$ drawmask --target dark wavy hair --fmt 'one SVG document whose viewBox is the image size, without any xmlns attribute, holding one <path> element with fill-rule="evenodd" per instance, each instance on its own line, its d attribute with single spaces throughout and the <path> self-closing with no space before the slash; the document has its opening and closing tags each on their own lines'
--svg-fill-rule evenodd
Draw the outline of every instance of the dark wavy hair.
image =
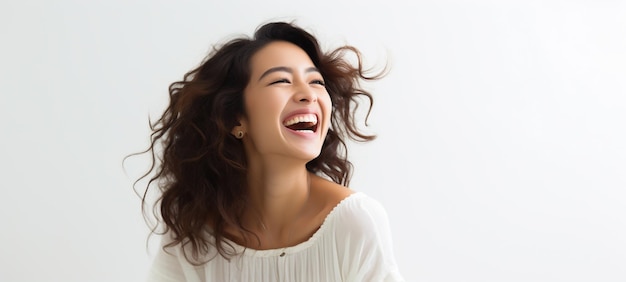
<svg viewBox="0 0 626 282">
<path fill-rule="evenodd" d="M 198 67 L 185 74 L 183 80 L 172 83 L 169 87 L 169 104 L 160 118 L 149 125 L 152 130 L 150 147 L 142 153 L 150 152 L 152 159 L 151 168 L 138 181 L 151 175 L 142 197 L 142 210 L 147 217 L 148 192 L 156 181 L 160 194 L 153 207 L 153 214 L 163 221 L 153 226 L 152 234 L 171 234 L 173 241 L 163 247 L 182 244 L 186 259 L 192 263 L 201 264 L 201 259 L 214 247 L 220 255 L 228 259 L 235 254 L 234 248 L 225 241 L 225 226 L 234 226 L 248 243 L 248 238 L 257 236 L 242 226 L 242 215 L 248 201 L 245 182 L 247 170 L 245 153 L 241 141 L 231 135 L 231 131 L 238 123 L 237 117 L 244 114 L 244 90 L 250 78 L 251 69 L 250 62 L 252 56 L 269 43 L 275 41 L 285 41 L 295 44 L 306 52 L 323 77 L 332 102 L 331 125 L 319 156 L 306 164 L 306 169 L 340 184 L 348 186 L 353 165 L 347 159 L 346 137 L 361 142 L 373 140 L 376 136 L 363 133 L 357 127 L 355 114 L 362 97 L 369 105 L 365 121 L 365 126 L 373 104 L 372 95 L 360 87 L 360 81 L 379 79 L 383 74 L 367 76 L 360 53 L 356 48 L 346 45 L 327 53 L 323 53 L 315 37 L 293 23 L 273 22 L 258 27 L 252 38 L 240 37 L 215 47 Z M 346 58 L 347 52 L 355 55 L 356 61 L 352 63 Z M 214 239 L 206 237 L 207 230 Z"/>
</svg>

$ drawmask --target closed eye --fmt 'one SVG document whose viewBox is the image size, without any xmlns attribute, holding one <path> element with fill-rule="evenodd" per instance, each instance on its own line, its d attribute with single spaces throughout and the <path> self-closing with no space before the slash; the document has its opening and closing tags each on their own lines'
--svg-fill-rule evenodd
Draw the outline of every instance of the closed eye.
<svg viewBox="0 0 626 282">
<path fill-rule="evenodd" d="M 322 80 L 314 80 L 310 83 L 314 84 L 318 84 L 322 86 L 325 86 L 325 82 Z"/>
<path fill-rule="evenodd" d="M 269 84 L 270 85 L 282 83 L 292 83 L 287 79 L 280 79 L 275 81 L 274 81 Z"/>
</svg>

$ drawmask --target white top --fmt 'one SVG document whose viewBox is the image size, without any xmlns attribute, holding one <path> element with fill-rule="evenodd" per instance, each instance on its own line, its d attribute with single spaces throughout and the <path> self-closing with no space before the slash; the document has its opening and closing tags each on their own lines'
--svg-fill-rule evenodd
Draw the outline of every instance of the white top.
<svg viewBox="0 0 626 282">
<path fill-rule="evenodd" d="M 386 211 L 377 201 L 358 191 L 345 198 L 329 213 L 322 225 L 309 240 L 291 247 L 266 250 L 247 249 L 229 240 L 225 240 L 234 246 L 237 252 L 242 254 L 231 257 L 230 262 L 219 255 L 215 256 L 204 265 L 194 266 L 186 260 L 179 244 L 164 251 L 160 248 L 149 274 L 148 282 L 178 281 L 293 281 L 404 281 L 398 270 L 393 253 L 391 236 Z"/>
</svg>

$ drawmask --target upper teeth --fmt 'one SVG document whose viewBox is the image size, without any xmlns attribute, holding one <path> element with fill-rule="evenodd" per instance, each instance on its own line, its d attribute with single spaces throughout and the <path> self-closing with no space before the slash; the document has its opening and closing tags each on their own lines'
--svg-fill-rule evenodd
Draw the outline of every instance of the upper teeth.
<svg viewBox="0 0 626 282">
<path fill-rule="evenodd" d="M 306 122 L 310 122 L 316 124 L 317 124 L 317 116 L 314 114 L 303 114 L 305 115 L 301 115 L 295 116 L 285 121 L 284 124 L 285 126 L 289 126 L 297 123 Z"/>
</svg>

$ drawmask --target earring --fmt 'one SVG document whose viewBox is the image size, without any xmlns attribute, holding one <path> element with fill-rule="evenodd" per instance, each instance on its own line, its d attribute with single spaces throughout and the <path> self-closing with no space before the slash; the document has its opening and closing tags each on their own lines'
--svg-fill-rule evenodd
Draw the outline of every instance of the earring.
<svg viewBox="0 0 626 282">
<path fill-rule="evenodd" d="M 244 135 L 244 132 L 240 130 L 240 131 L 237 132 L 236 138 L 238 139 L 242 139 Z"/>
</svg>

